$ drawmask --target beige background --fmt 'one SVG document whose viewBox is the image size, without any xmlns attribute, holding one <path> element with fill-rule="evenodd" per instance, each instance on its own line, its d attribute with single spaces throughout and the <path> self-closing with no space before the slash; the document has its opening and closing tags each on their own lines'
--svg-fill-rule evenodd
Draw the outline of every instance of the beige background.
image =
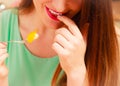
<svg viewBox="0 0 120 86">
<path fill-rule="evenodd" d="M 16 0 L 0 0 L 0 2 L 4 3 L 8 6 L 14 1 Z"/>
</svg>

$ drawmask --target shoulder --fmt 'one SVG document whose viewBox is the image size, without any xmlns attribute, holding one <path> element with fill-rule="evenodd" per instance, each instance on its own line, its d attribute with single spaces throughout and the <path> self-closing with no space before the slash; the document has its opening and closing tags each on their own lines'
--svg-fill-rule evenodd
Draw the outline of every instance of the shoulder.
<svg viewBox="0 0 120 86">
<path fill-rule="evenodd" d="M 14 9 L 7 9 L 9 10 L 5 10 L 1 12 L 0 13 L 0 27 L 2 28 L 8 24 L 10 23 L 12 16 L 16 15 L 16 10 Z"/>
<path fill-rule="evenodd" d="M 9 10 L 2 11 L 0 14 L 0 39 L 3 40 L 1 39 L 6 39 L 8 36 L 8 34 L 11 28 L 12 29 L 14 28 L 12 27 L 15 22 L 15 19 L 17 19 L 17 13 L 16 15 L 17 11 L 16 9 L 7 9 Z"/>
<path fill-rule="evenodd" d="M 5 18 L 4 19 L 8 18 L 8 19 L 12 16 L 13 16 L 17 15 L 18 11 L 15 7 L 14 9 L 9 9 L 2 12 L 1 13 L 1 18 Z"/>
<path fill-rule="evenodd" d="M 6 25 L 6 24 L 10 23 L 11 20 L 15 18 L 18 14 L 18 10 L 15 8 L 13 9 L 9 9 L 5 10 L 0 13 L 0 22 L 2 25 Z"/>
<path fill-rule="evenodd" d="M 16 15 L 17 17 L 17 9 L 7 9 L 9 10 L 5 10 L 0 13 L 0 18 L 1 28 L 4 28 L 4 26 L 9 25 L 7 24 L 11 23 L 12 20 L 15 19 Z"/>
</svg>

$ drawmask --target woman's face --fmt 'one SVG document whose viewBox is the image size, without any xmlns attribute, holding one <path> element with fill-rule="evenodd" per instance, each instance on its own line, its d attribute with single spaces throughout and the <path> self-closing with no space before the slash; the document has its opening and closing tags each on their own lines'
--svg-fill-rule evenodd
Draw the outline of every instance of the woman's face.
<svg viewBox="0 0 120 86">
<path fill-rule="evenodd" d="M 47 25 L 57 27 L 61 25 L 60 21 L 58 21 L 57 16 L 62 15 L 66 16 L 70 18 L 71 18 L 80 11 L 82 3 L 82 0 L 33 0 L 34 5 L 35 7 L 35 11 L 36 9 L 38 16 L 39 14 L 40 19 L 42 22 L 43 23 Z"/>
</svg>

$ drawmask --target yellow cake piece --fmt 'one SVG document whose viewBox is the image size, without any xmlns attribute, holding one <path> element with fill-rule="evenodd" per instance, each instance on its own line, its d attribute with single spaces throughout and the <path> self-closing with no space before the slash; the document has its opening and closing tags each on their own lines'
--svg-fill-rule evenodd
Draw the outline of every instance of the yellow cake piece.
<svg viewBox="0 0 120 86">
<path fill-rule="evenodd" d="M 29 33 L 26 40 L 28 43 L 32 43 L 33 41 L 39 37 L 38 32 L 37 34 L 38 30 L 37 29 Z"/>
</svg>

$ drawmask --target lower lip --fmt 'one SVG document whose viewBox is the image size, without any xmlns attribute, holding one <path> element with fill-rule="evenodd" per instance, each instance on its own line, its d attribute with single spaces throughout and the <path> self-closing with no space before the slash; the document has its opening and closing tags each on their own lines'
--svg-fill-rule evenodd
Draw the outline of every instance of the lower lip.
<svg viewBox="0 0 120 86">
<path fill-rule="evenodd" d="M 48 16 L 52 19 L 56 21 L 60 21 L 56 18 L 58 17 L 54 15 L 48 10 L 50 9 L 46 7 L 46 9 Z"/>
</svg>

